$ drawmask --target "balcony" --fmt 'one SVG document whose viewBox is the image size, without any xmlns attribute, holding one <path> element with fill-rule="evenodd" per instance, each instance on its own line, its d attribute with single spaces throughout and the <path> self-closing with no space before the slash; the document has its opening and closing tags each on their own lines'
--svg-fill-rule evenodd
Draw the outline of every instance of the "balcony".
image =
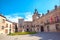
<svg viewBox="0 0 60 40">
<path fill-rule="evenodd" d="M 47 25 L 56 23 L 60 23 L 60 21 L 53 21 L 51 22 L 45 22 L 44 25 Z"/>
</svg>

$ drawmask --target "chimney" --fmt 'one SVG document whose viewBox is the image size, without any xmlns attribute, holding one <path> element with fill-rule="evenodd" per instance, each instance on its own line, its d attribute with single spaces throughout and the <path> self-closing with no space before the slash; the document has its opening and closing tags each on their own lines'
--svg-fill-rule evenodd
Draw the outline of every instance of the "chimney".
<svg viewBox="0 0 60 40">
<path fill-rule="evenodd" d="M 55 11 L 57 9 L 57 5 L 55 5 Z"/>
</svg>

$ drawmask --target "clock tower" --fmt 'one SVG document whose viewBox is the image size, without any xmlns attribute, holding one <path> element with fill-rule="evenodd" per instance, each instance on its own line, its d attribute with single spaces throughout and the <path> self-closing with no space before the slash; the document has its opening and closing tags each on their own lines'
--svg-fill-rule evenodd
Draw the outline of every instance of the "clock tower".
<svg viewBox="0 0 60 40">
<path fill-rule="evenodd" d="M 32 17 L 33 21 L 34 21 L 40 18 L 40 13 L 39 15 L 37 9 L 35 9 L 34 14 Z"/>
</svg>

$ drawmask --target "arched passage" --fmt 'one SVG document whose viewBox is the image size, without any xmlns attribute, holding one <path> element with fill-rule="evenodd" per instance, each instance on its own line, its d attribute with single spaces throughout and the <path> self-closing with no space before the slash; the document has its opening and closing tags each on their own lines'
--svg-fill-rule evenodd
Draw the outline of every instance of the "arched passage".
<svg viewBox="0 0 60 40">
<path fill-rule="evenodd" d="M 28 31 L 29 31 L 28 27 L 27 30 Z"/>
<path fill-rule="evenodd" d="M 59 33 L 60 30 L 60 28 L 59 24 L 56 24 L 56 29 Z"/>
<path fill-rule="evenodd" d="M 45 27 L 41 26 L 41 32 L 44 32 L 44 28 Z"/>
</svg>

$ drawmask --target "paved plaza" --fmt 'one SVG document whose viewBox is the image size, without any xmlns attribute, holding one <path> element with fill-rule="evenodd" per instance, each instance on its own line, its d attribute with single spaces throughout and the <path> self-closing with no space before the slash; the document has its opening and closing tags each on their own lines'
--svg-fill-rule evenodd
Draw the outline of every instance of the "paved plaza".
<svg viewBox="0 0 60 40">
<path fill-rule="evenodd" d="M 3 35 L 4 34 L 0 35 L 0 40 L 60 40 L 60 32 L 53 32 L 55 33 L 51 32 L 46 33 L 48 32 L 40 32 L 36 34 L 26 35 L 17 35 L 15 36 Z"/>
</svg>

